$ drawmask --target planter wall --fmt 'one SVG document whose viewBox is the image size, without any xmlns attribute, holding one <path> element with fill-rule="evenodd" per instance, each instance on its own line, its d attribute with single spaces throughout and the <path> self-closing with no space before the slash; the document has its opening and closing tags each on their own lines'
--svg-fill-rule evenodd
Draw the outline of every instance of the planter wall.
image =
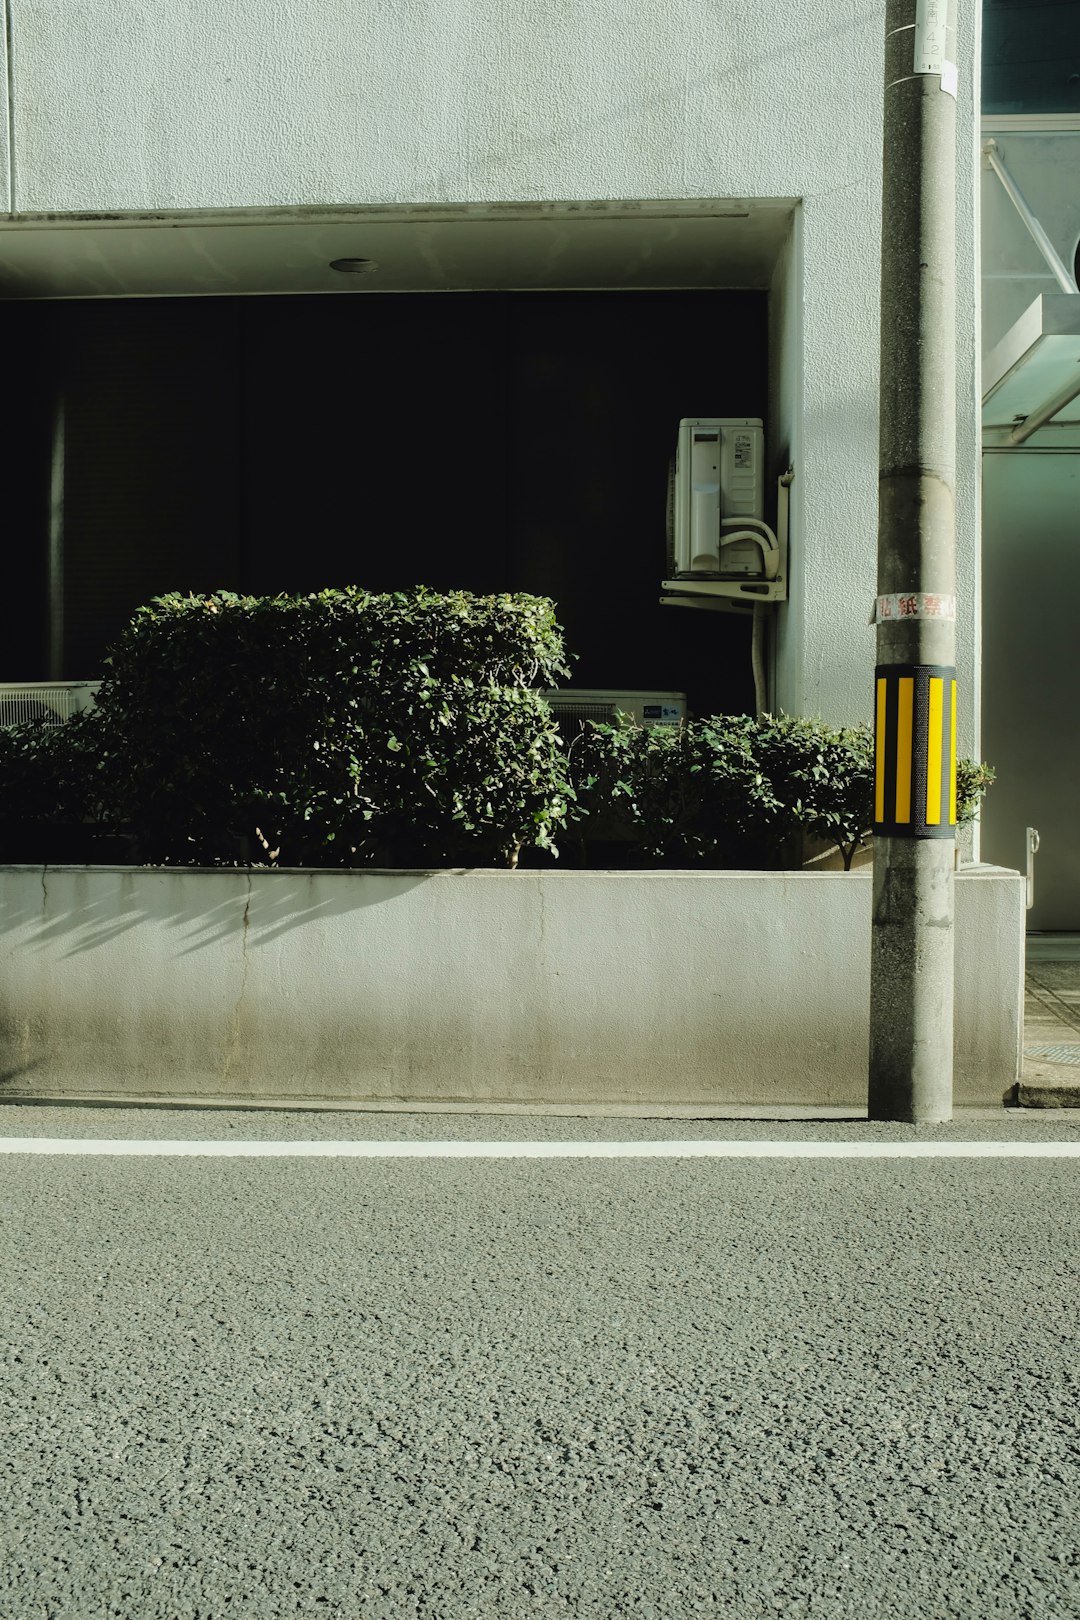
<svg viewBox="0 0 1080 1620">
<path fill-rule="evenodd" d="M 252 1099 L 448 1104 L 861 1106 L 867 1093 L 870 874 L 686 872 L 369 872 L 17 867 L 0 870 L 3 916 L 0 1004 L 0 1096 Z M 999 1104 L 1017 1080 L 1022 1018 L 1024 883 L 1017 873 L 971 866 L 957 876 L 956 1103 Z"/>
</svg>

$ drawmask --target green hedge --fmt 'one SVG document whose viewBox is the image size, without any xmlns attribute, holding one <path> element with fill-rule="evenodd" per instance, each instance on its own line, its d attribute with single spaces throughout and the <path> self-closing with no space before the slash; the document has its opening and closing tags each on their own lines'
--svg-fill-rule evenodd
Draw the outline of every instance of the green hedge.
<svg viewBox="0 0 1080 1620">
<path fill-rule="evenodd" d="M 839 844 L 847 866 L 871 826 L 873 741 L 868 728 L 837 730 L 802 719 L 718 715 L 677 728 L 590 724 L 571 740 L 560 734 L 539 691 L 567 674 L 562 635 L 549 600 L 525 595 L 480 596 L 414 591 L 381 596 L 350 588 L 302 597 L 166 596 L 141 609 L 110 652 L 95 708 L 60 727 L 24 726 L 0 732 L 0 858 L 10 860 L 136 859 L 145 863 L 426 866 L 516 863 L 522 850 L 541 862 L 557 853 L 556 838 L 568 825 L 589 864 L 743 867 L 798 866 L 807 838 Z M 992 771 L 967 760 L 959 766 L 959 820 L 973 819 Z M 107 852 L 86 856 L 87 837 L 113 835 Z"/>
<path fill-rule="evenodd" d="M 550 848 L 565 819 L 567 785 L 560 739 L 537 687 L 555 684 L 566 671 L 562 636 L 550 601 L 525 595 L 478 596 L 420 590 L 380 596 L 349 588 L 300 597 L 166 596 L 141 609 L 111 651 L 96 703 L 108 744 L 108 772 L 114 803 L 122 804 L 144 860 L 197 863 L 247 859 L 275 864 L 514 864 L 523 844 Z"/>
<path fill-rule="evenodd" d="M 676 727 L 641 728 L 633 724 L 588 723 L 569 748 L 575 829 L 589 859 L 589 847 L 622 847 L 631 864 L 764 868 L 800 865 L 804 842 L 813 838 L 839 846 L 847 869 L 857 849 L 868 839 L 872 821 L 874 776 L 873 735 L 869 728 L 832 729 L 817 721 L 786 717 L 715 716 Z M 993 772 L 985 766 L 966 760 L 958 764 L 958 818 L 961 824 L 973 820 Z"/>
</svg>

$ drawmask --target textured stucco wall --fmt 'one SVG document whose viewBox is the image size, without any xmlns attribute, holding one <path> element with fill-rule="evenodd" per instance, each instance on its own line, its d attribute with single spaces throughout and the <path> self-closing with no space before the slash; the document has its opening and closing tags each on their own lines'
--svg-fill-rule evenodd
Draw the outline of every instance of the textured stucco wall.
<svg viewBox="0 0 1080 1620">
<path fill-rule="evenodd" d="M 347 203 L 743 197 L 803 198 L 802 399 L 798 504 L 805 536 L 800 579 L 780 635 L 780 701 L 788 708 L 842 722 L 868 718 L 874 643 L 866 624 L 875 578 L 878 246 L 883 9 L 879 3 L 838 10 L 829 0 L 725 0 L 721 5 L 582 4 L 569 0 L 422 0 L 342 6 L 338 0 L 236 0 L 210 7 L 199 0 L 11 0 L 14 86 L 14 208 L 20 211 L 155 210 Z M 973 40 L 960 41 L 959 305 L 961 677 L 969 690 L 976 652 L 977 549 L 974 324 Z M 961 747 L 975 747 L 971 707 L 961 717 Z"/>
<path fill-rule="evenodd" d="M 803 208 L 796 210 L 790 233 L 775 268 L 769 297 L 769 371 L 770 417 L 768 427 L 769 476 L 776 478 L 792 467 L 799 470 L 788 490 L 789 540 L 787 605 L 771 619 L 771 688 L 773 708 L 790 713 L 801 712 L 807 572 L 806 565 L 807 545 L 803 471 L 806 465 L 802 442 L 803 414 Z"/>
<path fill-rule="evenodd" d="M 981 16 L 979 7 L 961 7 L 964 25 L 961 30 L 957 131 L 956 228 L 956 388 L 957 415 L 956 468 L 957 593 L 958 747 L 961 755 L 982 758 L 981 736 L 982 588 L 980 513 L 981 420 L 981 343 L 980 336 L 978 175 L 980 135 L 978 112 L 980 91 Z M 979 858 L 979 826 L 976 822 L 965 843 L 966 857 Z"/>
<path fill-rule="evenodd" d="M 707 8 L 677 0 L 660 13 L 648 3 L 586 5 L 569 0 L 428 0 L 342 5 L 339 0 L 218 0 L 13 0 L 17 209 L 191 208 L 304 203 L 617 197 L 830 195 L 839 186 L 861 187 L 877 165 L 874 129 L 880 94 L 880 9 L 873 5 L 840 13 L 824 0 L 799 0 L 774 7 L 738 0 Z"/>
<path fill-rule="evenodd" d="M 0 938 L 0 1091 L 5 1095 L 131 1095 L 526 1103 L 823 1105 L 865 1103 L 869 1005 L 870 873 L 347 873 L 8 868 L 2 872 L 3 922 Z M 996 1105 L 1016 1080 L 1022 1003 L 1023 879 L 992 867 L 965 871 L 957 881 L 956 1101 Z"/>
<path fill-rule="evenodd" d="M 10 59 L 8 30 L 9 16 L 5 13 L 0 28 L 0 211 L 9 212 L 15 206 L 12 200 L 11 167 L 10 117 L 12 109 L 8 94 L 9 84 L 8 72 Z"/>
</svg>

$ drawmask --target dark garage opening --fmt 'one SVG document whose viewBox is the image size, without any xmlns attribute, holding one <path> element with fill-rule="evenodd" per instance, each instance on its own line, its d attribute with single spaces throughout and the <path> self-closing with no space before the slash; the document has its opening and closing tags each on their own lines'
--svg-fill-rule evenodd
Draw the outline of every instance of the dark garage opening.
<svg viewBox="0 0 1080 1620">
<path fill-rule="evenodd" d="M 573 680 L 581 686 L 686 690 L 693 713 L 752 708 L 748 621 L 737 616 L 662 608 L 667 468 L 680 416 L 767 415 L 767 301 L 765 293 L 736 291 L 591 291 L 97 300 L 8 305 L 3 316 L 24 384 L 7 395 L 6 441 L 13 458 L 14 579 L 2 679 L 94 678 L 106 647 L 141 602 L 168 591 L 300 592 L 351 583 L 382 591 L 420 584 L 485 592 L 522 589 L 553 596 L 575 660 Z"/>
</svg>

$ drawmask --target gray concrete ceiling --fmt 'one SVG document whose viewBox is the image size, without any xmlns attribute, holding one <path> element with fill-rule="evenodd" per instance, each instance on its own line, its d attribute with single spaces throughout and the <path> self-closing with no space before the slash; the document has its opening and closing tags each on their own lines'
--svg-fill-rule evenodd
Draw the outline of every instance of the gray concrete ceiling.
<svg viewBox="0 0 1080 1620">
<path fill-rule="evenodd" d="M 205 214 L 15 216 L 0 225 L 0 299 L 573 288 L 768 287 L 796 207 L 794 200 L 740 201 L 620 203 L 464 205 L 439 209 L 341 208 L 322 210 L 244 210 Z M 329 266 L 342 257 L 375 261 L 370 273 L 343 275 Z"/>
</svg>

